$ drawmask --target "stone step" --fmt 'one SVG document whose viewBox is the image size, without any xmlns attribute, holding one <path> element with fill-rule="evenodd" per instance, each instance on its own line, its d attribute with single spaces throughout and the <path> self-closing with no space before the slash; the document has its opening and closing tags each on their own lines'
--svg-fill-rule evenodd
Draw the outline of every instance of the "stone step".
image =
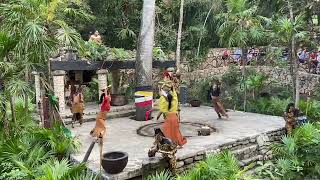
<svg viewBox="0 0 320 180">
<path fill-rule="evenodd" d="M 240 161 L 239 165 L 242 167 L 248 166 L 253 163 L 253 164 L 255 167 L 258 161 L 262 161 L 263 160 L 263 156 L 262 155 L 258 155 L 256 156 L 251 157 L 247 159 L 245 159 Z"/>
<path fill-rule="evenodd" d="M 126 106 L 120 107 L 122 106 L 114 107 L 115 106 L 111 107 L 111 109 L 109 113 L 119 112 L 131 110 L 135 110 L 135 106 L 133 105 L 131 106 Z M 84 111 L 85 112 L 85 116 L 96 115 L 99 109 L 95 110 L 97 111 L 92 111 L 88 112 Z M 71 118 L 72 116 L 72 114 L 70 113 L 68 114 L 63 117 L 64 119 Z"/>
<path fill-rule="evenodd" d="M 115 112 L 111 112 L 107 114 L 107 120 L 112 119 L 118 118 L 125 117 L 133 116 L 135 114 L 135 110 L 133 109 L 134 110 L 130 110 Z M 95 114 L 91 114 L 89 115 L 84 115 L 84 122 L 91 122 L 96 120 L 97 115 Z M 65 118 L 64 121 L 66 125 L 71 124 L 72 120 L 71 118 Z"/>
<path fill-rule="evenodd" d="M 247 159 L 253 156 L 256 156 L 258 152 L 258 145 L 256 144 L 255 144 L 239 149 L 231 151 L 233 152 L 233 153 L 237 158 L 239 160 Z"/>
<path fill-rule="evenodd" d="M 244 139 L 237 141 L 230 142 L 225 144 L 221 146 L 220 145 L 220 149 L 224 150 L 228 150 L 233 151 L 244 149 L 242 148 L 251 146 L 256 145 L 255 136 L 254 138 L 248 139 Z"/>
<path fill-rule="evenodd" d="M 250 176 L 248 177 L 253 176 L 254 176 L 255 172 L 255 168 L 254 167 L 245 172 L 245 176 Z"/>
</svg>

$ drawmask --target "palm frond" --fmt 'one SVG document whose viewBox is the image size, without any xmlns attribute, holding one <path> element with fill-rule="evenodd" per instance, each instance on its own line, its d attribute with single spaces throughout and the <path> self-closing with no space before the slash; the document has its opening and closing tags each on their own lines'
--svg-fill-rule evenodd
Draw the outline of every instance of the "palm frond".
<svg viewBox="0 0 320 180">
<path fill-rule="evenodd" d="M 12 78 L 6 85 L 5 84 L 6 90 L 9 94 L 10 92 L 10 96 L 25 97 L 25 95 L 29 95 L 33 93 L 32 89 L 28 83 L 19 79 Z"/>
</svg>

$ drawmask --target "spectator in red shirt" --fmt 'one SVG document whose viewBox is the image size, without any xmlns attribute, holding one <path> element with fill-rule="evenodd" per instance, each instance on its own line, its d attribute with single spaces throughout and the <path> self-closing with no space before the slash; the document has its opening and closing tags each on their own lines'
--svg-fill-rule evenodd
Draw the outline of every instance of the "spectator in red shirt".
<svg viewBox="0 0 320 180">
<path fill-rule="evenodd" d="M 163 73 L 163 78 L 167 78 L 172 79 L 173 77 L 174 72 L 174 68 L 170 67 L 172 68 L 166 68 L 164 72 Z"/>
<path fill-rule="evenodd" d="M 230 57 L 230 52 L 227 48 L 223 53 L 222 59 L 224 60 L 228 59 L 229 55 Z"/>
<path fill-rule="evenodd" d="M 317 55 L 317 51 L 313 51 L 310 55 L 310 63 L 311 69 L 313 73 L 316 73 L 317 65 L 318 67 Z"/>
</svg>

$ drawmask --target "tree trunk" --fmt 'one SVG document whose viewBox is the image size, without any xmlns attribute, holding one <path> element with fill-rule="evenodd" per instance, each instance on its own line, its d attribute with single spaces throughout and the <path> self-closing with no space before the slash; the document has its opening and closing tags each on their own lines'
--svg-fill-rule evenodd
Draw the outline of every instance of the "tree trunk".
<svg viewBox="0 0 320 180">
<path fill-rule="evenodd" d="M 290 73 L 292 81 L 292 98 L 295 98 L 295 92 L 296 94 L 295 88 L 296 86 L 295 85 L 296 83 L 294 69 L 294 61 L 292 57 L 292 48 L 291 43 L 292 42 L 288 43 L 289 54 L 288 58 L 289 56 L 290 68 L 289 66 L 290 70 Z"/>
<path fill-rule="evenodd" d="M 181 69 L 180 68 L 181 51 L 181 44 L 182 28 L 184 12 L 183 9 L 184 11 L 184 0 L 181 0 L 180 7 L 180 11 L 179 24 L 177 36 L 177 41 L 176 58 L 176 62 L 177 70 Z"/>
<path fill-rule="evenodd" d="M 136 97 L 135 101 L 136 107 L 136 120 L 142 121 L 145 120 L 146 112 L 150 112 L 152 108 L 152 101 L 153 97 L 147 92 L 152 92 L 152 53 L 154 40 L 155 20 L 155 0 L 143 0 L 143 9 L 141 25 L 139 37 L 139 41 L 138 46 L 136 58 L 136 68 L 135 66 L 136 71 L 135 76 L 136 74 Z M 143 91 L 138 96 L 137 91 Z"/>
<path fill-rule="evenodd" d="M 296 60 L 295 43 L 295 38 L 293 33 L 291 36 L 291 54 L 292 72 L 292 77 L 294 93 L 295 102 L 295 106 L 298 108 L 300 97 L 300 82 L 299 78 L 298 61 Z M 293 23 L 294 21 L 294 17 L 292 4 L 290 0 L 287 0 L 290 17 L 291 22 Z"/>
<path fill-rule="evenodd" d="M 28 97 L 29 99 L 28 94 L 25 94 L 25 113 L 28 114 L 29 109 L 28 108 L 29 102 L 28 99 L 29 101 Z M 28 69 L 26 66 L 25 73 L 25 82 L 29 84 L 29 78 Z"/>
<path fill-rule="evenodd" d="M 197 53 L 196 57 L 198 57 L 200 52 L 200 49 L 202 38 L 203 37 L 201 33 L 199 40 L 197 49 Z M 202 29 L 204 29 L 208 19 L 210 15 L 213 8 L 213 5 L 208 12 L 205 20 L 203 25 Z"/>
<path fill-rule="evenodd" d="M 2 102 L 2 106 L 4 109 L 2 110 L 3 116 L 2 118 L 4 130 L 6 136 L 9 136 L 9 123 L 6 110 L 6 103 L 4 102 Z"/>
<path fill-rule="evenodd" d="M 9 123 L 8 118 L 6 112 L 5 112 L 3 116 L 4 131 L 5 135 L 8 137 L 10 133 Z"/>
<path fill-rule="evenodd" d="M 16 125 L 16 115 L 14 101 L 15 103 L 14 98 L 13 96 L 10 96 L 10 105 L 12 116 L 12 120 L 15 125 Z"/>
<path fill-rule="evenodd" d="M 247 57 L 246 54 L 247 56 L 246 52 L 247 54 L 247 49 L 245 48 L 241 48 L 242 54 L 241 52 L 242 56 L 241 54 L 242 69 L 242 73 L 244 86 L 244 101 L 243 106 L 244 112 L 246 112 L 247 100 L 247 92 L 246 77 L 246 66 L 247 60 L 246 62 Z"/>
<path fill-rule="evenodd" d="M 255 90 L 253 90 L 252 95 L 254 101 L 255 99 Z"/>
</svg>

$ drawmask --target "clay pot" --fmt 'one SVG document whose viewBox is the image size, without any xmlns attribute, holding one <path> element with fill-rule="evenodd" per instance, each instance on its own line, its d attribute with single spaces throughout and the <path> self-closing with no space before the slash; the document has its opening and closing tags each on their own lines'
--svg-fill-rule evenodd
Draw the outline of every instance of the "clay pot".
<svg viewBox="0 0 320 180">
<path fill-rule="evenodd" d="M 111 94 L 111 106 L 123 106 L 127 104 L 128 103 L 127 99 L 125 95 L 117 94 Z"/>
<path fill-rule="evenodd" d="M 199 100 L 191 100 L 190 103 L 191 106 L 194 107 L 200 107 L 201 103 L 201 101 Z"/>
<path fill-rule="evenodd" d="M 104 153 L 103 155 L 102 162 L 102 166 L 105 171 L 109 174 L 117 174 L 123 171 L 123 170 L 126 166 L 128 162 L 128 155 L 126 152 L 114 151 L 112 152 Z"/>
</svg>

